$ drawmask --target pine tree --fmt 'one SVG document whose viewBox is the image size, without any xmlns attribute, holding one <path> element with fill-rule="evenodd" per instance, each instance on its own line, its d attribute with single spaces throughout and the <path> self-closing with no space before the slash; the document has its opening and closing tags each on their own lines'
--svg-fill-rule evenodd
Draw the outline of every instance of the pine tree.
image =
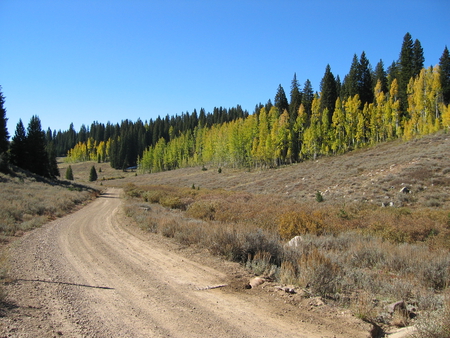
<svg viewBox="0 0 450 338">
<path fill-rule="evenodd" d="M 290 101 L 289 106 L 289 112 L 290 122 L 292 126 L 295 122 L 299 108 L 301 103 L 302 97 L 299 86 L 296 76 L 296 73 L 294 73 L 294 77 L 291 83 Z"/>
<path fill-rule="evenodd" d="M 27 132 L 26 143 L 26 147 L 28 152 L 26 162 L 26 169 L 36 174 L 46 177 L 52 177 L 49 170 L 49 164 L 48 159 L 49 157 L 46 150 L 46 145 L 45 134 L 41 128 L 41 122 L 38 116 L 34 115 L 31 119 L 28 126 Z"/>
<path fill-rule="evenodd" d="M 53 141 L 47 143 L 46 147 L 46 151 L 48 155 L 48 176 L 51 178 L 56 178 L 61 175 L 60 174 L 56 158 L 56 149 Z"/>
<path fill-rule="evenodd" d="M 320 102 L 321 102 L 320 108 L 323 112 L 326 108 L 328 112 L 328 119 L 330 125 L 332 121 L 332 116 L 334 112 L 336 99 L 337 99 L 337 89 L 335 77 L 331 71 L 330 65 L 327 65 L 324 76 L 321 82 L 321 98 Z"/>
<path fill-rule="evenodd" d="M 446 46 L 440 59 L 439 65 L 440 69 L 440 81 L 443 99 L 443 101 L 445 105 L 449 105 L 450 103 L 450 56 L 448 48 Z"/>
<path fill-rule="evenodd" d="M 276 97 L 275 95 L 274 105 L 279 109 L 277 110 L 281 113 L 285 110 L 289 111 L 289 104 L 285 94 L 285 92 L 283 88 L 280 84 L 277 90 Z"/>
<path fill-rule="evenodd" d="M 413 68 L 413 72 L 412 76 L 416 77 L 417 76 L 419 75 L 421 71 L 424 67 L 424 63 L 425 59 L 424 58 L 423 49 L 419 40 L 417 39 L 416 39 L 413 46 L 413 65 L 412 63 Z"/>
<path fill-rule="evenodd" d="M 380 90 L 386 94 L 388 91 L 388 83 L 386 71 L 384 69 L 384 65 L 382 60 L 380 59 L 375 68 L 373 79 L 373 88 L 374 86 L 374 89 L 377 84 L 379 80 L 380 82 Z"/>
<path fill-rule="evenodd" d="M 372 77 L 369 60 L 367 59 L 364 50 L 361 55 L 360 60 L 358 66 L 358 93 L 363 106 L 366 103 L 373 103 Z"/>
<path fill-rule="evenodd" d="M 7 152 L 9 147 L 9 136 L 7 128 L 6 108 L 4 107 L 5 99 L 1 91 L 2 89 L 0 85 L 0 171 L 6 172 L 8 168 L 8 156 Z"/>
<path fill-rule="evenodd" d="M 354 54 L 349 72 L 344 78 L 343 91 L 343 98 L 346 99 L 355 95 L 359 93 L 358 91 L 359 65 L 358 59 L 356 54 Z"/>
<path fill-rule="evenodd" d="M 309 79 L 308 78 L 305 82 L 302 93 L 302 103 L 304 107 L 304 111 L 306 115 L 308 120 L 309 120 L 310 117 L 312 112 L 312 104 L 314 97 L 314 92 L 311 83 Z"/>
<path fill-rule="evenodd" d="M 401 107 L 402 111 L 407 109 L 407 87 L 410 80 L 414 75 L 415 68 L 414 63 L 414 45 L 410 33 L 406 33 L 404 37 L 399 59 L 398 66 L 399 64 L 399 76 L 398 76 L 399 94 Z"/>
<path fill-rule="evenodd" d="M 71 166 L 70 164 L 66 170 L 65 178 L 68 180 L 74 180 L 73 171 Z"/>
<path fill-rule="evenodd" d="M 89 177 L 89 181 L 91 182 L 96 181 L 98 177 L 97 174 L 95 167 L 96 166 L 92 166 L 90 172 Z"/>
<path fill-rule="evenodd" d="M 399 66 L 397 62 L 395 61 L 393 61 L 391 65 L 388 67 L 387 72 L 388 88 L 390 88 L 394 80 L 398 80 L 397 81 L 398 84 L 399 72 Z"/>
<path fill-rule="evenodd" d="M 28 155 L 26 130 L 21 119 L 20 119 L 16 126 L 15 135 L 13 136 L 10 148 L 11 163 L 23 169 L 27 169 L 27 161 Z"/>
</svg>

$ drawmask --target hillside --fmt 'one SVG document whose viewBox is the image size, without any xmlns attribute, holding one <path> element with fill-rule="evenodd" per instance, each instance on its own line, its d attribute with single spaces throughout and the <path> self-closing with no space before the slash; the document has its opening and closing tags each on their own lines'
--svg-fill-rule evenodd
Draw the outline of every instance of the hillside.
<svg viewBox="0 0 450 338">
<path fill-rule="evenodd" d="M 120 181 L 120 184 L 132 182 L 138 185 L 168 185 L 180 187 L 190 187 L 194 185 L 201 188 L 240 191 L 256 194 L 273 194 L 303 202 L 315 201 L 316 190 L 322 193 L 326 203 L 342 205 L 354 202 L 368 202 L 379 206 L 383 204 L 388 205 L 392 202 L 394 207 L 406 206 L 413 207 L 440 207 L 446 209 L 450 207 L 450 190 L 450 136 L 444 132 L 405 142 L 399 140 L 385 143 L 374 147 L 358 150 L 339 156 L 322 157 L 315 161 L 308 161 L 276 169 L 248 171 L 222 167 L 222 172 L 218 174 L 218 168 L 208 167 L 208 171 L 202 171 L 200 167 L 188 168 L 150 174 L 132 176 Z M 117 180 L 102 183 L 106 185 L 118 185 Z M 411 193 L 399 193 L 405 186 Z"/>
</svg>

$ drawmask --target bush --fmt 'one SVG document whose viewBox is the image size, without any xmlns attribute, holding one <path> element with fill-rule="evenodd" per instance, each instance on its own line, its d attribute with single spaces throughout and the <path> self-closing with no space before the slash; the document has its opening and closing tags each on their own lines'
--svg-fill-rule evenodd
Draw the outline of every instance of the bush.
<svg viewBox="0 0 450 338">
<path fill-rule="evenodd" d="M 319 203 L 324 201 L 323 195 L 319 192 L 321 191 L 317 191 L 315 197 L 317 202 L 319 202 Z"/>
<path fill-rule="evenodd" d="M 298 212 L 294 211 L 285 213 L 280 216 L 277 221 L 278 227 L 278 231 L 281 238 L 287 240 L 292 238 L 298 235 L 308 234 L 321 235 L 324 230 L 323 222 L 320 216 L 320 213 L 310 214 L 303 211 Z"/>
<path fill-rule="evenodd" d="M 340 268 L 337 264 L 332 262 L 330 258 L 327 257 L 317 249 L 313 249 L 309 254 L 303 254 L 299 261 L 300 283 L 306 286 L 310 286 L 314 293 L 323 296 L 334 294 L 337 291 L 340 272 Z"/>
<path fill-rule="evenodd" d="M 68 180 L 74 180 L 74 178 L 72 168 L 70 164 L 66 170 L 65 178 Z"/>
<path fill-rule="evenodd" d="M 98 177 L 97 174 L 95 167 L 96 166 L 92 166 L 90 172 L 89 177 L 89 181 L 91 182 L 96 181 Z"/>
</svg>

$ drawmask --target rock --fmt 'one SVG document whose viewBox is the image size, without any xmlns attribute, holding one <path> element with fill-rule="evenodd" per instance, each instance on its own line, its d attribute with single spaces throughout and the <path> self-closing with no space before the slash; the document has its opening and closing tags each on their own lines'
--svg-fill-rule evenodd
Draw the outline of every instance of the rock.
<svg viewBox="0 0 450 338">
<path fill-rule="evenodd" d="M 292 248 L 296 248 L 296 247 L 300 246 L 300 244 L 303 240 L 304 239 L 300 236 L 296 236 L 292 238 L 286 245 Z"/>
<path fill-rule="evenodd" d="M 254 288 L 264 283 L 265 281 L 265 279 L 261 277 L 256 277 L 252 279 L 251 279 L 249 283 L 249 284 L 246 285 L 246 288 L 249 289 Z"/>
<path fill-rule="evenodd" d="M 399 192 L 401 193 L 408 194 L 406 193 L 411 193 L 411 191 L 409 187 L 405 186 L 406 187 L 402 187 Z"/>
<path fill-rule="evenodd" d="M 392 315 L 394 312 L 402 310 L 406 310 L 406 306 L 404 301 L 400 301 L 387 305 L 386 309 L 388 312 L 388 313 Z"/>
</svg>

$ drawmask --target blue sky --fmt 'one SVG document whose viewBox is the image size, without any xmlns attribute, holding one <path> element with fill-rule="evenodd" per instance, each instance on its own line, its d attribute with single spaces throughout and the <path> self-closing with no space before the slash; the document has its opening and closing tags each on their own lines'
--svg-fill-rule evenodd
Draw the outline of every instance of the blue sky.
<svg viewBox="0 0 450 338">
<path fill-rule="evenodd" d="M 236 0 L 221 1 L 205 0 L 29 0 L 0 0 L 0 83 L 6 102 L 9 134 L 13 136 L 20 117 L 26 126 L 34 114 L 40 117 L 43 129 L 67 130 L 72 121 L 77 131 L 83 123 L 88 126 L 94 121 L 116 123 L 126 119 L 143 121 L 203 108 L 209 113 L 215 106 L 232 107 L 238 104 L 252 113 L 256 104 L 274 99 L 278 85 L 282 85 L 289 99 L 290 85 L 295 72 L 302 87 L 308 78 L 317 92 L 326 67 L 329 63 L 333 74 L 343 78 L 349 71 L 353 55 L 364 52 L 374 68 L 381 58 L 386 68 L 398 58 L 404 35 L 408 32 L 423 45 L 426 66 L 436 65 L 445 47 L 450 47 L 450 0 L 380 0 L 376 1 Z"/>
</svg>

